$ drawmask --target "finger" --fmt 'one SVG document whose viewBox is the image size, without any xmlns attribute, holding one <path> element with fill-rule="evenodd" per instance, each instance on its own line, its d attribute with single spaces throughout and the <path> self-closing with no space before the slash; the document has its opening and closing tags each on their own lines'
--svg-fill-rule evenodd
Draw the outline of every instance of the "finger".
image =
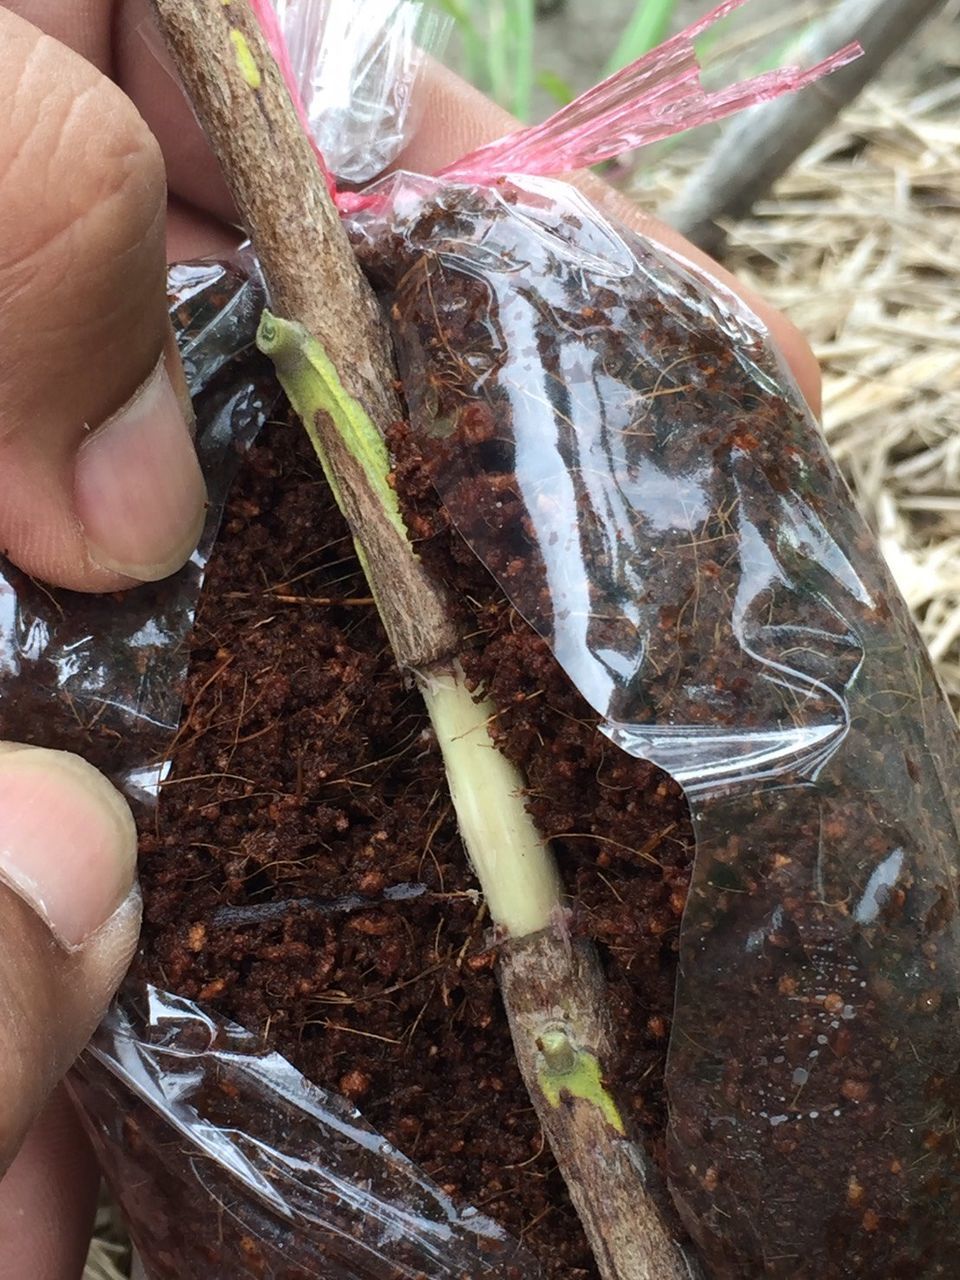
<svg viewBox="0 0 960 1280">
<path fill-rule="evenodd" d="M 132 957 L 139 927 L 140 899 L 135 887 L 136 831 L 123 797 L 91 766 L 69 754 L 3 744 L 0 748 L 0 1175 L 10 1165 L 27 1131 L 56 1083 L 79 1053 L 102 1016 Z"/>
<path fill-rule="evenodd" d="M 63 1090 L 57 1090 L 27 1137 L 5 1178 L 0 1183 L 0 1280 L 69 1280 L 80 1275 L 89 1244 L 100 1179 L 96 1160 Z"/>
<path fill-rule="evenodd" d="M 72 49 L 116 81 L 134 102 L 162 148 L 170 189 L 180 199 L 202 212 L 229 222 L 235 219 L 232 201 L 209 146 L 174 73 L 153 20 L 148 0 L 9 0 L 4 6 Z"/>
<path fill-rule="evenodd" d="M 181 199 L 202 212 L 228 223 L 237 222 L 235 208 L 219 167 L 182 88 L 162 39 L 156 29 L 148 0 L 124 0 L 118 9 L 114 45 L 114 77 L 134 101 L 160 145 L 165 159 L 170 189 Z"/>
<path fill-rule="evenodd" d="M 163 151 L 171 197 L 167 221 L 167 260 L 172 262 L 233 253 L 241 237 L 228 225 L 235 217 L 227 188 L 199 125 L 183 93 L 149 12 L 148 0 L 88 0 L 80 5 L 59 0 L 7 0 L 7 8 L 77 53 L 120 84 L 141 113 Z"/>
<path fill-rule="evenodd" d="M 129 100 L 90 64 L 7 11 L 0 10 L 0 39 L 6 72 L 0 84 L 0 350 L 0 545 L 18 565 L 40 579 L 77 589 L 110 589 L 127 581 L 159 579 L 179 567 L 194 549 L 204 519 L 205 489 L 190 434 L 189 403 L 165 308 L 164 171 L 157 145 Z"/>
<path fill-rule="evenodd" d="M 244 238 L 239 231 L 173 197 L 168 201 L 166 247 L 167 260 L 171 263 L 190 261 L 208 257 L 224 259 L 235 253 Z"/>
<path fill-rule="evenodd" d="M 111 19 L 112 0 L 31 0 L 5 0 L 3 7 L 75 51 L 105 74 L 110 74 L 112 60 Z"/>
<path fill-rule="evenodd" d="M 517 127 L 517 120 L 448 70 L 437 66 L 431 72 L 424 87 L 423 124 L 401 158 L 398 167 L 431 174 L 482 144 L 499 137 Z M 805 337 L 786 317 L 675 231 L 639 209 L 635 203 L 592 174 L 578 175 L 574 181 L 604 212 L 706 269 L 712 276 L 738 294 L 764 323 L 793 372 L 802 393 L 815 412 L 819 412 L 821 401 L 820 369 Z"/>
</svg>

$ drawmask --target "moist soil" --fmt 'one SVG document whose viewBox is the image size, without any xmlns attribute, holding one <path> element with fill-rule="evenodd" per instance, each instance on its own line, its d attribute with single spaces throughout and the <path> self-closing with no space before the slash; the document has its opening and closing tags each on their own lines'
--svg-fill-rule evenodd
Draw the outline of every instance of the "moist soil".
<svg viewBox="0 0 960 1280">
<path fill-rule="evenodd" d="M 814 423 L 759 325 L 713 283 L 640 236 L 610 228 L 563 187 L 499 181 L 489 185 L 402 181 L 354 222 L 362 263 L 388 301 L 408 410 L 446 510 L 505 590 L 629 744 L 688 774 L 699 850 L 684 921 L 668 1085 L 671 1112 L 667 1143 L 672 1198 L 717 1279 L 954 1275 L 960 1186 L 956 998 L 960 927 L 957 913 L 955 776 L 959 767 L 957 730 L 913 623 Z M 533 650 L 504 671 L 499 636 L 466 665 L 502 709 L 541 687 Z M 539 760 L 550 759 L 543 823 L 558 802 L 552 723 L 539 750 L 533 724 L 525 743 L 510 729 L 503 747 L 524 762 L 537 797 Z M 408 503 L 408 521 L 438 572 L 436 521 Z M 607 807 L 593 838 L 618 839 L 631 824 L 630 800 L 623 812 Z M 430 493 L 401 467 L 400 493 Z"/>
<path fill-rule="evenodd" d="M 578 1280 L 598 1274 L 515 1064 L 507 1023 L 498 993 L 491 928 L 460 845 L 439 754 L 417 694 L 398 673 L 343 524 L 300 428 L 278 423 L 253 447 L 232 494 L 197 616 L 184 714 L 158 811 L 141 832 L 141 866 L 146 908 L 141 976 L 256 1031 L 314 1082 L 340 1093 L 459 1204 L 476 1206 L 524 1242 L 551 1277 Z M 623 1103 L 658 1161 L 663 1159 L 663 1071 L 673 1003 L 679 923 L 688 885 L 692 840 L 685 802 L 667 776 L 611 746 L 541 638 L 527 627 L 438 509 L 415 447 L 397 431 L 398 485 L 422 549 L 462 597 L 470 626 L 464 668 L 500 709 L 492 732 L 528 778 L 530 810 L 544 834 L 554 839 L 571 902 L 573 928 L 598 942 L 623 1056 L 616 1073 Z"/>
</svg>

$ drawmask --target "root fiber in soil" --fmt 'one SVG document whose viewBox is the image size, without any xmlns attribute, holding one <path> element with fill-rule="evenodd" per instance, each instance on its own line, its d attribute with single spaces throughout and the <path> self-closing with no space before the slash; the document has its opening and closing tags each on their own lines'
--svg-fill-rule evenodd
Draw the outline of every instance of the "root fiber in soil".
<svg viewBox="0 0 960 1280">
<path fill-rule="evenodd" d="M 369 1121 L 453 1197 L 500 1222 L 540 1258 L 547 1276 L 575 1280 L 597 1273 L 519 1075 L 497 988 L 491 930 L 459 842 L 439 754 L 417 695 L 396 669 L 347 535 L 300 429 L 278 424 L 253 449 L 229 504 L 223 533 L 208 574 L 194 633 L 186 707 L 155 822 L 142 832 L 142 872 L 147 907 L 141 975 L 259 1032 L 309 1078 L 351 1100 Z M 470 551 L 453 534 L 436 529 L 435 548 L 473 617 L 467 671 L 501 708 L 495 732 L 502 748 L 525 765 L 532 811 L 543 831 L 556 841 L 568 890 L 576 899 L 572 927 L 600 943 L 622 1047 L 621 1096 L 656 1152 L 665 1123 L 662 1079 L 672 1006 L 678 926 L 685 898 L 692 837 L 679 789 L 654 767 L 623 755 L 597 732 L 596 722 L 541 640 L 517 617 Z M 413 452 L 405 465 L 410 489 L 422 482 Z"/>
</svg>

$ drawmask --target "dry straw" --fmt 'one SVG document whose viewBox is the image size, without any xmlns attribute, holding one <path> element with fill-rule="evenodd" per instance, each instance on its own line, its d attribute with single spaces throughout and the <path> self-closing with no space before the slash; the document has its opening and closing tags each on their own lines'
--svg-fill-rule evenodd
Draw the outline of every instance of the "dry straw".
<svg viewBox="0 0 960 1280">
<path fill-rule="evenodd" d="M 816 146 L 747 221 L 732 229 L 728 265 L 790 315 L 812 342 L 824 373 L 824 429 L 920 625 L 955 707 L 960 709 L 960 122 L 960 78 L 919 94 L 883 85 L 870 90 Z"/>
<path fill-rule="evenodd" d="M 104 1200 L 97 1214 L 94 1237 L 82 1280 L 126 1280 L 129 1275 L 129 1245 L 125 1239 L 125 1233 L 115 1211 L 108 1201 Z"/>
</svg>

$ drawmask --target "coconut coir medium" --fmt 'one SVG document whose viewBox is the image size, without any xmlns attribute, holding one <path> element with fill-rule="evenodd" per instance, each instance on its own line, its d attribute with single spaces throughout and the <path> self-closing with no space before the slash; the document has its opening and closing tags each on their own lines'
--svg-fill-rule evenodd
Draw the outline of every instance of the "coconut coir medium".
<svg viewBox="0 0 960 1280">
<path fill-rule="evenodd" d="M 652 756 L 687 780 L 699 847 L 684 925 L 669 1072 L 671 1194 L 717 1278 L 955 1275 L 960 1178 L 957 992 L 959 942 L 956 787 L 960 740 L 921 640 L 814 422 L 760 323 L 716 282 L 644 238 L 610 224 L 564 184 L 505 180 L 484 187 L 399 175 L 357 217 L 354 234 L 363 263 L 389 306 L 410 416 L 444 503 L 459 529 L 626 747 Z"/>
<path fill-rule="evenodd" d="M 348 1097 L 367 1119 L 459 1202 L 475 1205 L 524 1241 L 552 1277 L 579 1280 L 597 1273 L 519 1075 L 497 989 L 489 925 L 459 842 L 439 754 L 418 698 L 396 670 L 347 534 L 300 429 L 277 425 L 252 452 L 231 499 L 198 614 L 184 716 L 157 815 L 141 839 L 146 909 L 142 975 L 259 1032 L 311 1079 Z M 524 624 L 437 510 L 413 446 L 399 434 L 398 484 L 421 532 L 430 534 L 430 556 L 460 594 L 471 623 L 467 673 L 492 695 L 500 711 L 494 731 L 501 746 L 526 772 L 532 814 L 556 845 L 574 908 L 574 927 L 598 940 L 608 973 L 614 1021 L 621 1033 L 623 1099 L 656 1152 L 665 1126 L 662 1078 L 673 996 L 676 945 L 692 846 L 685 806 L 673 782 L 609 744 L 543 642 Z"/>
<path fill-rule="evenodd" d="M 664 1124 L 660 1083 L 690 845 L 675 788 L 609 744 L 544 645 L 509 608 L 471 550 L 450 533 L 431 484 L 444 457 L 456 468 L 453 507 L 500 579 L 525 601 L 543 633 L 569 609 L 546 609 L 528 524 L 544 504 L 519 504 L 512 435 L 536 407 L 537 441 L 559 440 L 575 460 L 574 420 L 587 432 L 595 417 L 566 405 L 568 389 L 601 386 L 608 415 L 597 419 L 624 450 L 617 488 L 697 472 L 685 489 L 692 510 L 655 512 L 659 537 L 592 547 L 592 520 L 568 518 L 592 556 L 589 580 L 599 597 L 589 616 L 609 649 L 628 641 L 601 587 L 652 614 L 650 674 L 622 689 L 632 704 L 617 717 L 642 724 L 659 696 L 662 721 L 832 729 L 831 709 L 850 700 L 855 765 L 869 766 L 887 736 L 890 697 L 900 699 L 899 654 L 883 577 L 812 426 L 754 363 L 735 356 L 738 315 L 716 315 L 710 291 L 634 244 L 628 286 L 581 280 L 564 245 L 592 231 L 581 214 L 556 221 L 553 237 L 506 202 L 470 192 L 426 207 L 392 309 L 401 352 L 425 365 L 407 375 L 428 464 L 400 427 L 392 435 L 397 487 L 419 551 L 461 602 L 465 671 L 499 708 L 491 730 L 526 775 L 533 815 L 559 848 L 578 927 L 604 945 L 623 1057 L 611 1073 L 656 1152 Z M 443 776 L 416 706 L 405 696 L 310 454 L 301 444 L 299 469 L 275 476 L 275 496 L 239 495 L 201 616 L 188 718 L 160 815 L 171 855 L 145 874 L 157 923 L 148 977 L 269 1034 L 309 1077 L 349 1095 L 376 1126 L 458 1200 L 476 1204 L 534 1247 L 555 1274 L 574 1276 L 590 1265 L 573 1218 L 535 1157 L 541 1140 L 517 1076 L 493 984 L 493 961 L 445 805 Z M 861 777 L 819 780 L 816 795 L 803 774 L 802 785 L 749 792 L 711 824 L 698 927 L 721 964 L 705 963 L 699 950 L 684 979 L 729 984 L 699 1008 L 687 998 L 674 1082 L 674 1138 L 713 1157 L 717 1125 L 742 1126 L 727 1144 L 730 1168 L 689 1159 L 680 1171 L 715 1239 L 707 1252 L 716 1275 L 797 1275 L 797 1259 L 815 1251 L 833 1275 L 858 1274 L 901 1242 L 896 1164 L 885 1140 L 898 1106 L 869 1107 L 869 1083 L 880 1070 L 904 1077 L 883 1038 L 911 1021 L 910 996 L 879 988 L 840 997 L 847 930 L 846 881 L 869 897 L 868 877 L 895 831 Z M 873 585 L 831 607 L 830 521 Z M 749 1205 L 767 1204 L 744 1152 L 758 1146 L 790 1205 L 768 1214 L 761 1246 Z M 795 708 L 790 683 L 749 680 L 756 654 L 789 664 L 805 696 Z M 749 591 L 746 653 L 731 631 L 730 583 Z M 783 564 L 773 596 L 753 569 L 757 539 Z M 606 578 L 631 547 L 639 562 L 637 587 Z M 797 1097 L 771 1113 L 765 1092 L 787 1074 Z M 729 1042 L 701 1070 L 689 1052 L 720 1033 Z M 537 262 L 533 294 L 516 294 L 513 264 Z M 824 836 L 837 856 L 838 891 L 825 892 Z M 832 1143 L 818 1118 L 843 1121 L 856 1142 Z M 553 395 L 509 401 L 542 372 Z M 816 1074 L 808 1041 L 820 1034 L 833 1055 Z M 808 800 L 816 813 L 845 814 L 841 827 L 807 821 Z M 936 887 L 924 846 L 925 878 L 911 916 Z M 491 315 L 489 280 L 507 277 L 500 309 Z M 831 1022 L 833 1003 L 857 1020 L 856 1035 Z M 471 244 L 483 271 L 455 276 Z M 796 1154 L 800 1137 L 816 1155 L 816 1176 Z M 784 911 L 817 948 L 792 942 Z M 840 1101 L 825 1109 L 812 1093 L 837 1087 Z M 868 639 L 877 658 L 854 683 Z M 402 239 L 383 260 L 405 267 Z M 758 533 L 744 554 L 739 525 Z M 764 971 L 747 980 L 748 960 L 757 955 Z M 677 1130 L 677 1084 L 687 1101 Z M 700 501 L 705 527 L 688 528 Z M 843 1175 L 855 1145 L 854 1184 Z M 926 1055 L 932 1029 L 915 1030 Z"/>
</svg>

